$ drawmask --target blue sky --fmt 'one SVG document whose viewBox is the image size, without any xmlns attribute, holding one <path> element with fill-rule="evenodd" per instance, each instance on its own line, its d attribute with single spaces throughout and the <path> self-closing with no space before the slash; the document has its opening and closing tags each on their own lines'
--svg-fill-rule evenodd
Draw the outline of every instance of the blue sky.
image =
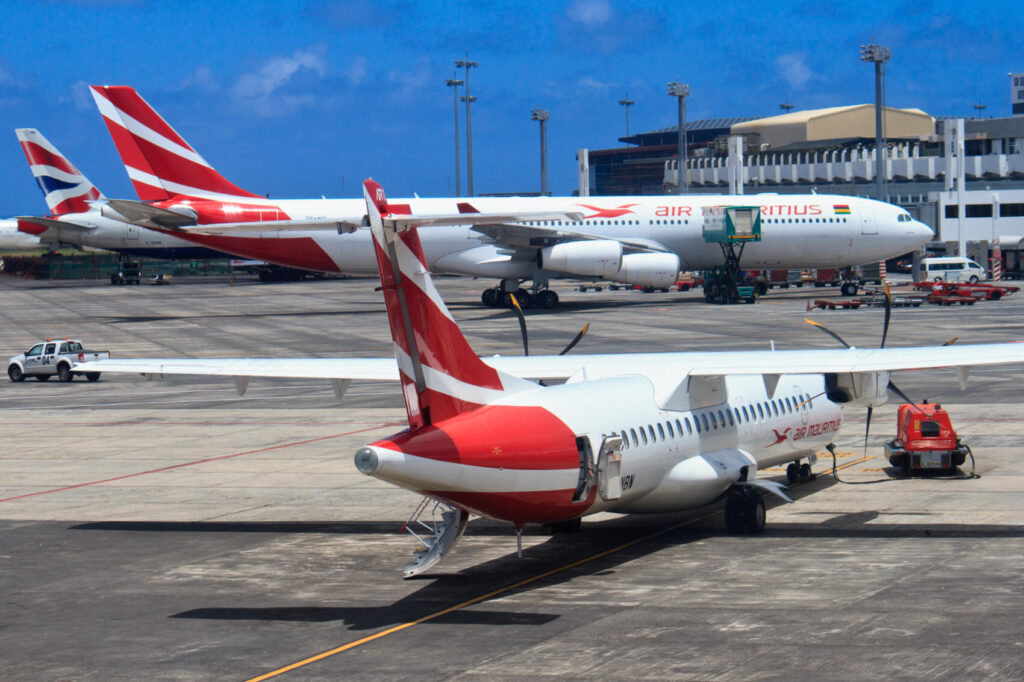
<svg viewBox="0 0 1024 682">
<path fill-rule="evenodd" d="M 15 127 L 39 127 L 107 196 L 135 196 L 85 86 L 92 83 L 133 85 L 215 167 L 239 186 L 275 197 L 358 196 L 360 179 L 374 175 L 392 195 L 444 196 L 454 194 L 452 92 L 443 82 L 453 76 L 453 60 L 468 55 L 481 66 L 471 72 L 476 192 L 539 190 L 538 130 L 529 113 L 536 107 L 549 109 L 549 171 L 552 192 L 566 195 L 576 187 L 575 149 L 616 147 L 625 130 L 624 110 L 616 102 L 627 93 L 636 103 L 630 114 L 633 133 L 674 124 L 675 104 L 665 93 L 665 83 L 677 78 L 691 85 L 690 118 L 775 114 L 786 100 L 803 109 L 873 101 L 873 69 L 858 60 L 858 45 L 874 40 L 893 49 L 888 72 L 888 103 L 898 107 L 919 107 L 934 115 L 972 115 L 975 102 L 987 104 L 986 115 L 1009 116 L 1008 71 L 1024 71 L 1019 37 L 1022 12 L 1019 1 L 976 3 L 931 1 L 832 3 L 803 0 L 752 3 L 642 2 L 615 0 L 429 2 L 352 0 L 176 2 L 172 0 L 6 0 L 0 8 L 0 136 L 0 215 L 41 213 L 45 208 L 12 132 Z M 464 108 L 460 110 L 463 162 L 465 158 Z"/>
</svg>

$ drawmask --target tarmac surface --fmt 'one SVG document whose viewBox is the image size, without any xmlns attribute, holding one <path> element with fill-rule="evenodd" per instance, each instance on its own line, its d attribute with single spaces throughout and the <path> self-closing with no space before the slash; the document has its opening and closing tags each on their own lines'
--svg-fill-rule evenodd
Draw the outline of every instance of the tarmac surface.
<svg viewBox="0 0 1024 682">
<path fill-rule="evenodd" d="M 847 409 L 838 439 L 838 483 L 823 452 L 812 481 L 792 486 L 795 505 L 771 505 L 763 536 L 728 536 L 718 506 L 670 516 L 590 516 L 579 533 L 551 535 L 527 526 L 520 560 L 511 526 L 477 518 L 450 556 L 418 580 L 399 578 L 416 544 L 399 530 L 419 501 L 415 495 L 356 473 L 351 457 L 359 446 L 405 427 L 400 395 L 393 385 L 354 384 L 340 405 L 326 383 L 254 379 L 243 398 L 228 379 L 177 378 L 154 381 L 111 375 L 99 381 L 0 383 L 0 678 L 37 680 L 352 679 L 723 679 L 810 678 L 1020 679 L 1024 671 L 1024 430 L 1021 426 L 1024 365 L 974 370 L 965 392 L 952 371 L 904 373 L 894 378 L 908 395 L 943 402 L 976 458 L 979 476 L 899 478 L 883 460 L 881 444 L 895 432 L 895 404 L 876 410 L 866 453 L 863 410 Z M 383 307 L 372 278 L 271 284 L 213 278 L 174 280 L 170 286 L 111 287 L 100 282 L 36 282 L 0 277 L 0 347 L 9 357 L 43 337 L 71 336 L 121 357 L 382 356 L 392 351 Z M 575 352 L 759 349 L 827 348 L 836 342 L 801 321 L 810 316 L 859 346 L 877 346 L 883 317 L 880 309 L 806 313 L 807 300 L 837 296 L 833 289 L 775 291 L 754 306 L 710 307 L 696 293 L 576 292 L 563 284 L 560 310 L 527 312 L 532 353 L 557 353 L 587 321 L 593 327 Z M 999 302 L 894 310 L 889 346 L 1023 340 L 1023 292 Z M 482 354 L 522 352 L 515 316 L 477 304 L 484 281 L 443 277 L 438 286 L 474 348 Z"/>
</svg>

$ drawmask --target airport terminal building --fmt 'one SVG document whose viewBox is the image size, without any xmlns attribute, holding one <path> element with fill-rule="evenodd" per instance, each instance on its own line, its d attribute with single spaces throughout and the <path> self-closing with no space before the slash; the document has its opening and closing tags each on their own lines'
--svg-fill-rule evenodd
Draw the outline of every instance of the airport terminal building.
<svg viewBox="0 0 1024 682">
<path fill-rule="evenodd" d="M 956 253 L 962 241 L 969 255 L 985 258 L 992 239 L 1002 236 L 1005 249 L 1024 239 L 1024 116 L 966 119 L 936 118 L 919 109 L 886 109 L 884 119 L 885 199 L 902 206 L 937 231 L 932 249 Z M 876 198 L 874 105 L 863 104 L 793 112 L 765 118 L 707 119 L 687 122 L 687 191 L 694 193 L 834 193 Z M 674 194 L 678 188 L 677 125 L 620 139 L 627 147 L 587 151 L 591 194 Z"/>
</svg>

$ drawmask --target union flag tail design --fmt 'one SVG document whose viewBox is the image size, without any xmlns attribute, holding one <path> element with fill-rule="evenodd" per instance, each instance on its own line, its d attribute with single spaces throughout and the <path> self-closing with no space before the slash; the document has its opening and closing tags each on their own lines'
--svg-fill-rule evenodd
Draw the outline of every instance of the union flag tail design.
<svg viewBox="0 0 1024 682">
<path fill-rule="evenodd" d="M 482 361 L 473 351 L 432 283 L 416 228 L 399 230 L 397 226 L 415 224 L 414 217 L 403 215 L 401 223 L 392 219 L 398 215 L 389 209 L 383 188 L 371 179 L 364 181 L 364 191 L 386 305 L 410 426 L 414 430 L 480 407 L 513 392 L 536 389 L 535 384 L 497 371 Z"/>
<path fill-rule="evenodd" d="M 91 86 L 91 91 L 140 199 L 158 201 L 177 196 L 234 200 L 240 198 L 263 198 L 242 189 L 228 181 L 207 163 L 133 88 L 125 86 Z"/>
<path fill-rule="evenodd" d="M 43 193 L 50 212 L 55 215 L 85 212 L 89 210 L 89 201 L 105 198 L 97 188 L 71 164 L 69 160 L 37 130 L 26 128 L 16 129 L 17 137 L 36 181 Z"/>
</svg>

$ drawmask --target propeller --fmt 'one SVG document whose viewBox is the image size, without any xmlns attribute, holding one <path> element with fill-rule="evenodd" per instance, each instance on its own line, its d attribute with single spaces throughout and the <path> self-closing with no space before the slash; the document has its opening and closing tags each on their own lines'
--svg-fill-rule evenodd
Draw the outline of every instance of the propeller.
<svg viewBox="0 0 1024 682">
<path fill-rule="evenodd" d="M 509 296 L 512 305 L 512 309 L 516 314 L 518 319 L 525 356 L 529 356 L 528 335 L 524 312 L 514 293 Z M 564 355 L 573 349 L 583 338 L 589 329 L 590 323 L 586 323 L 582 329 L 578 332 L 570 342 L 558 355 Z"/>
<path fill-rule="evenodd" d="M 885 303 L 883 329 L 879 348 L 884 348 L 891 320 L 892 304 L 891 294 L 888 281 L 885 281 L 883 288 Z M 805 318 L 805 322 L 809 323 L 827 334 L 837 341 L 846 348 L 852 348 L 841 336 L 819 323 Z M 917 407 L 915 402 L 911 399 L 890 379 L 886 388 L 906 403 Z M 873 408 L 870 404 L 867 408 L 864 444 L 864 451 L 866 455 L 873 412 Z M 952 345 L 958 338 L 954 337 L 942 345 Z"/>
</svg>

